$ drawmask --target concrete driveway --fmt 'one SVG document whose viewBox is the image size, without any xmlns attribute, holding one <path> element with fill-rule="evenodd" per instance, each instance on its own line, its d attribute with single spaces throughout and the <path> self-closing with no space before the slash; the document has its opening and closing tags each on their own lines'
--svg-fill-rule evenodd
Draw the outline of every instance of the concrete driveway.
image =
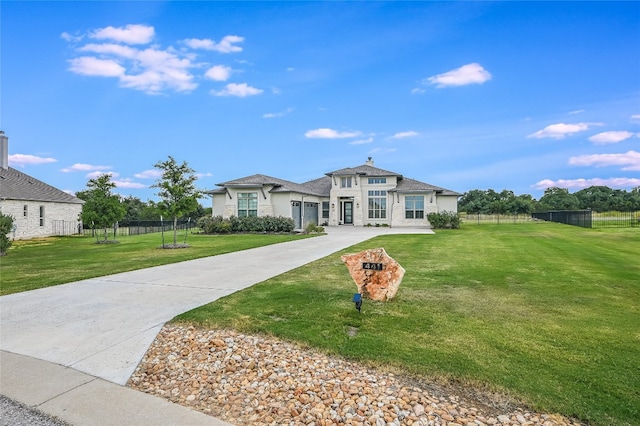
<svg viewBox="0 0 640 426">
<path fill-rule="evenodd" d="M 401 233 L 432 233 L 431 229 L 409 229 L 337 227 L 327 229 L 328 235 L 258 248 L 217 256 L 113 275 L 0 297 L 0 350 L 58 364 L 121 385 L 125 384 L 164 324 L 179 314 L 260 282 L 378 235 Z"/>
</svg>

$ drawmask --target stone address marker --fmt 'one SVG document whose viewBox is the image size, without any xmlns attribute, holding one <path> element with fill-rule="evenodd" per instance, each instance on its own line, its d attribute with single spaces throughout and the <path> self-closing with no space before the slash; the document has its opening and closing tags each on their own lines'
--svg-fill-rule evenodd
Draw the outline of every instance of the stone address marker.
<svg viewBox="0 0 640 426">
<path fill-rule="evenodd" d="M 383 301 L 387 301 L 393 298 L 396 294 L 405 272 L 405 269 L 397 262 L 387 254 L 384 248 L 378 248 L 363 251 L 355 254 L 349 254 L 341 256 L 341 260 L 345 263 L 354 281 L 358 288 L 358 293 L 372 300 Z"/>
</svg>

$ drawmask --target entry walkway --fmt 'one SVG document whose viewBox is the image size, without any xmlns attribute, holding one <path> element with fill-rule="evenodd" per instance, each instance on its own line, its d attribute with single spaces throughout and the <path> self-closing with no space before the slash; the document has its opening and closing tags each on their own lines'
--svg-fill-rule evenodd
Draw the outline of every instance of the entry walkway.
<svg viewBox="0 0 640 426">
<path fill-rule="evenodd" d="M 216 256 L 113 275 L 0 297 L 0 393 L 4 395 L 76 424 L 224 424 L 208 416 L 170 404 L 168 411 L 178 413 L 175 422 L 161 415 L 153 421 L 122 421 L 136 405 L 130 406 L 126 401 L 140 400 L 143 407 L 156 404 L 166 407 L 166 402 L 116 385 L 124 385 L 165 323 L 179 314 L 381 234 L 408 233 L 433 233 L 429 229 L 372 228 L 339 227 L 327 229 L 327 235 Z M 72 400 L 90 408 L 106 404 L 104 413 L 113 411 L 110 417 L 102 418 L 98 409 L 92 415 L 90 409 L 69 405 Z M 185 422 L 180 416 L 192 416 L 202 419 Z M 123 405 L 110 401 L 109 396 L 121 401 Z"/>
</svg>

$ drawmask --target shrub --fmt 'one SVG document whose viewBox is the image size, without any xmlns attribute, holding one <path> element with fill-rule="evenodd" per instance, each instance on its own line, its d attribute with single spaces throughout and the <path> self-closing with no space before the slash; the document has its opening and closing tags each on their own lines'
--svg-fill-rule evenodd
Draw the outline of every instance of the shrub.
<svg viewBox="0 0 640 426">
<path fill-rule="evenodd" d="M 428 213 L 427 217 L 433 228 L 438 229 L 449 228 L 458 229 L 460 226 L 460 217 L 458 213 L 446 211 L 439 213 Z"/>
<path fill-rule="evenodd" d="M 233 216 L 227 219 L 223 219 L 221 215 L 213 217 L 204 217 L 198 220 L 198 226 L 202 229 L 203 233 L 209 234 L 228 233 L 262 233 L 267 232 L 274 233 L 281 232 L 285 233 L 292 232 L 295 225 L 293 219 L 289 218 L 268 216 L 258 217 L 254 216 L 244 217 L 237 217 Z"/>
<path fill-rule="evenodd" d="M 12 231 L 13 223 L 14 218 L 12 216 L 3 214 L 0 210 L 0 256 L 4 256 L 9 248 L 12 244 L 7 235 Z"/>
</svg>

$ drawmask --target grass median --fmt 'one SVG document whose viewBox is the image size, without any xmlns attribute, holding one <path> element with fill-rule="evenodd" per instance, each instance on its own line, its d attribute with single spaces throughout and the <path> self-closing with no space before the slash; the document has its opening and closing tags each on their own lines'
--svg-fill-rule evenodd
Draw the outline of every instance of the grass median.
<svg viewBox="0 0 640 426">
<path fill-rule="evenodd" d="M 77 236 L 71 237 L 54 237 L 39 239 L 14 241 L 7 256 L 0 257 L 0 295 L 4 295 L 101 276 L 232 252 L 308 237 L 310 235 L 279 234 L 189 235 L 188 239 L 189 249 L 160 249 L 162 242 L 160 233 L 118 237 L 119 244 L 96 244 L 94 238 Z"/>
<path fill-rule="evenodd" d="M 422 378 L 448 380 L 507 393 L 538 410 L 559 413 L 602 425 L 640 424 L 640 233 L 635 229 L 594 230 L 554 224 L 464 226 L 461 230 L 441 231 L 434 235 L 389 235 L 376 238 L 221 299 L 177 317 L 175 321 L 210 327 L 231 327 L 244 332 L 263 333 L 317 347 L 329 353 Z M 356 289 L 339 254 L 383 246 L 407 271 L 396 298 L 388 303 L 365 301 L 360 315 L 350 300 Z"/>
</svg>

